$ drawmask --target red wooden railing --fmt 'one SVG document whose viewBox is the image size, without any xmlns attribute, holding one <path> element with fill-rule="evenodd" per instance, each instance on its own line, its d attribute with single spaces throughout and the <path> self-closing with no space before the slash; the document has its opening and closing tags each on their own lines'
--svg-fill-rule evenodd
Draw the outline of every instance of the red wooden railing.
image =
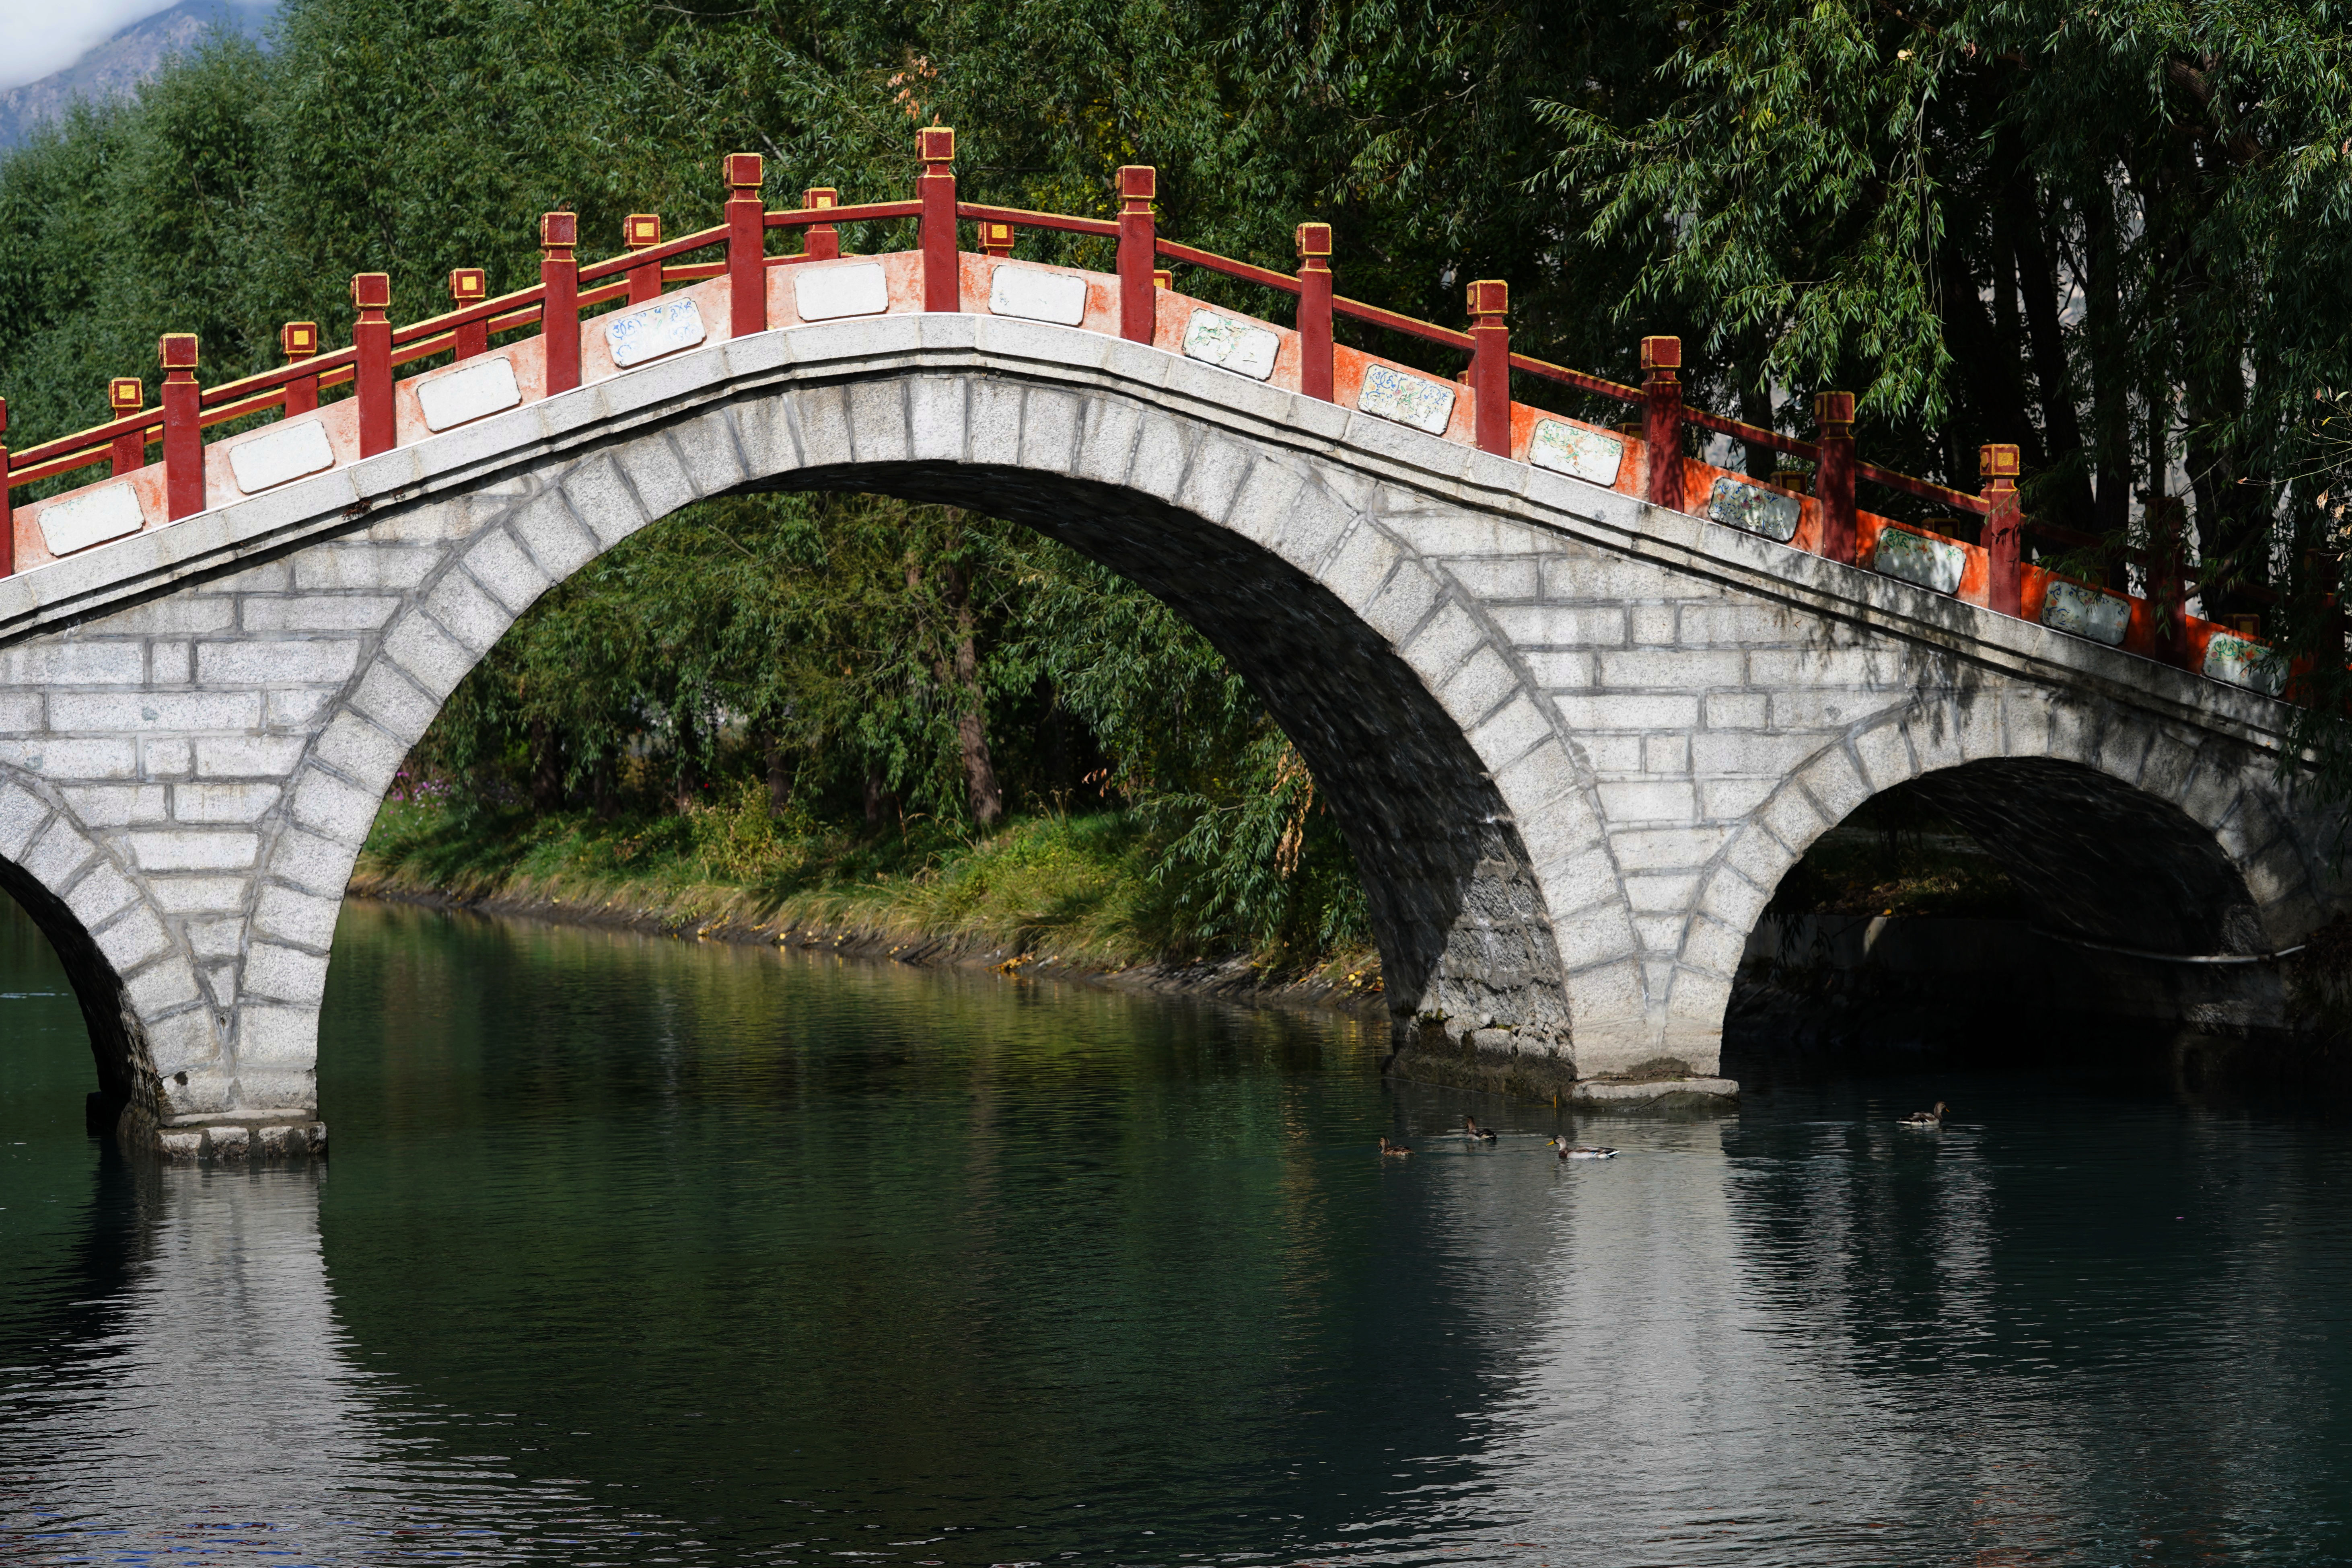
<svg viewBox="0 0 2352 1568">
<path fill-rule="evenodd" d="M 1474 444 L 1497 455 L 1513 455 L 1512 373 L 1640 407 L 1643 497 L 1654 504 L 1683 510 L 1692 461 L 1684 456 L 1685 425 L 1812 464 L 1815 550 L 1849 565 L 1890 525 L 1857 511 L 1858 480 L 1982 517 L 1982 601 L 2005 614 L 2021 615 L 2045 592 L 2041 569 L 2024 564 L 2028 531 L 2063 546 L 2096 542 L 2021 517 L 2016 445 L 1991 444 L 1980 452 L 1981 490 L 1974 495 L 1858 460 L 1852 393 L 1816 394 L 1817 440 L 1808 441 L 1691 407 L 1683 399 L 1681 340 L 1660 335 L 1641 340 L 1642 385 L 1629 386 L 1512 350 L 1507 283 L 1477 279 L 1467 286 L 1467 329 L 1440 325 L 1336 294 L 1329 225 L 1298 225 L 1296 273 L 1285 273 L 1173 241 L 1156 232 L 1157 170 L 1131 165 L 1118 170 L 1114 218 L 1038 212 L 957 200 L 952 129 L 919 128 L 914 199 L 844 204 L 834 188 L 809 188 L 793 210 L 765 210 L 761 158 L 732 153 L 722 163 L 729 193 L 720 225 L 665 240 L 659 214 L 634 214 L 625 220 L 621 255 L 581 266 L 575 214 L 551 212 L 541 219 L 541 277 L 535 286 L 490 298 L 480 268 L 449 274 L 450 310 L 395 327 L 387 274 L 362 273 L 352 281 L 355 322 L 348 347 L 322 353 L 315 323 L 288 322 L 280 336 L 285 365 L 212 387 L 198 384 L 196 339 L 176 333 L 162 339 L 163 402 L 150 410 L 135 377 L 110 383 L 108 423 L 13 454 L 0 446 L 0 576 L 16 570 L 12 489 L 104 463 L 110 476 L 135 473 L 160 443 L 166 522 L 205 508 L 204 428 L 276 410 L 291 416 L 317 409 L 321 392 L 353 383 L 360 455 L 388 451 L 398 439 L 394 371 L 446 352 L 457 362 L 484 354 L 495 337 L 535 328 L 543 341 L 544 390 L 551 396 L 581 385 L 581 314 L 606 303 L 648 304 L 667 286 L 726 277 L 731 337 L 767 330 L 768 269 L 839 257 L 839 224 L 917 219 L 923 309 L 961 309 L 960 224 L 975 225 L 982 256 L 1009 258 L 1024 228 L 1114 241 L 1118 334 L 1148 344 L 1157 335 L 1157 296 L 1173 281 L 1160 263 L 1181 264 L 1288 295 L 1294 302 L 1300 392 L 1327 402 L 1336 398 L 1337 317 L 1465 353 Z M 2173 622 L 2169 635 L 2140 636 L 2141 650 L 2188 664 L 2192 642 L 2180 604 L 2191 587 L 2174 553 L 2145 563 Z M 801 230 L 800 254 L 766 255 L 767 230 Z M 2135 600 L 2134 626 L 2157 617 Z"/>
</svg>

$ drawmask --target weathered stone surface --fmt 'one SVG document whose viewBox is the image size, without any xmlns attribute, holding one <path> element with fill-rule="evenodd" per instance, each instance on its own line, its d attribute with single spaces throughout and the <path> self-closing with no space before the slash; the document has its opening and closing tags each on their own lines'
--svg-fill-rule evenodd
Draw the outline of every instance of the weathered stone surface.
<svg viewBox="0 0 2352 1568">
<path fill-rule="evenodd" d="M 2121 645 L 2130 622 L 2130 601 L 2126 597 L 2072 582 L 2053 580 L 2046 590 L 2041 619 L 2044 625 L 2095 640 L 2110 646 Z"/>
<path fill-rule="evenodd" d="M 990 313 L 1075 327 L 1084 320 L 1088 286 L 1081 275 L 1002 262 L 991 268 Z"/>
<path fill-rule="evenodd" d="M 393 771 L 456 684 L 546 588 L 667 511 L 741 486 L 864 488 L 977 507 L 1031 524 L 1163 597 L 1248 678 L 1306 754 L 1357 855 L 1409 1061 L 1532 1090 L 1621 1079 L 1587 1098 L 1708 1095 L 1730 968 L 1780 877 L 1817 835 L 1876 792 L 1916 779 L 1971 829 L 2064 928 L 2157 951 L 2256 951 L 2294 942 L 2343 904 L 2316 822 L 2274 776 L 2285 711 L 2262 695 L 2263 666 L 2218 639 L 2211 681 L 2101 646 L 2103 603 L 2051 612 L 2052 627 L 2003 620 L 1881 573 L 1838 566 L 1548 476 L 1512 489 L 1510 465 L 1441 439 L 1454 393 L 1427 378 L 1367 379 L 1362 417 L 1254 382 L 1273 349 L 1212 325 L 1187 349 L 1220 366 L 1027 319 L 887 315 L 702 349 L 645 333 L 647 370 L 519 409 L 466 413 L 466 432 L 305 478 L 195 519 L 0 583 L 0 881 L 46 923 L 94 1017 L 124 1020 L 99 1043 L 101 1081 L 145 1113 L 175 1158 L 315 1152 L 315 1030 L 338 897 Z M 793 269 L 803 318 L 886 308 L 876 263 Z M 1538 461 L 1605 484 L 1614 437 L 1549 422 L 1535 436 Z M 109 600 L 106 570 L 146 586 Z"/>
<path fill-rule="evenodd" d="M 1281 338 L 1270 329 L 1207 309 L 1195 309 L 1188 319 L 1181 347 L 1185 355 L 1263 382 L 1270 379 L 1275 371 Z"/>
<path fill-rule="evenodd" d="M 512 361 L 505 356 L 494 356 L 419 378 L 416 392 L 420 413 L 428 429 L 437 433 L 516 407 L 522 399 Z"/>
<path fill-rule="evenodd" d="M 1623 439 L 1560 420 L 1538 420 L 1531 438 L 1528 458 L 1535 465 L 1570 475 L 1606 487 L 1615 484 L 1622 463 Z"/>
<path fill-rule="evenodd" d="M 286 422 L 231 444 L 226 451 L 232 474 L 239 490 L 250 496 L 326 469 L 333 465 L 334 455 L 321 422 L 314 417 Z"/>
<path fill-rule="evenodd" d="M 2201 666 L 2204 675 L 2275 696 L 2284 689 L 2287 673 L 2284 661 L 2264 643 L 2227 632 L 2217 631 L 2211 635 Z"/>
<path fill-rule="evenodd" d="M 1796 497 L 1728 475 L 1717 479 L 1706 505 L 1706 515 L 1711 519 L 1784 544 L 1793 538 L 1801 518 L 1801 505 Z"/>
<path fill-rule="evenodd" d="M 35 516 L 45 543 L 52 554 L 61 557 L 136 531 L 143 526 L 144 515 L 134 486 L 127 481 L 64 498 L 38 509 Z"/>
<path fill-rule="evenodd" d="M 1451 419 L 1456 394 L 1442 382 L 1375 365 L 1367 371 L 1359 395 L 1357 407 L 1363 412 L 1431 434 L 1444 432 Z"/>
<path fill-rule="evenodd" d="M 696 299 L 678 294 L 638 308 L 614 313 L 604 319 L 604 331 L 615 366 L 625 370 L 702 343 L 708 335 Z"/>
<path fill-rule="evenodd" d="M 1947 594 L 1958 592 L 1965 567 L 1965 552 L 1952 542 L 1899 528 L 1888 527 L 1880 533 L 1873 556 L 1873 565 L 1879 572 Z"/>
<path fill-rule="evenodd" d="M 879 314 L 887 308 L 887 285 L 883 267 L 877 263 L 844 263 L 793 268 L 796 310 L 803 321 L 814 322 Z"/>
</svg>

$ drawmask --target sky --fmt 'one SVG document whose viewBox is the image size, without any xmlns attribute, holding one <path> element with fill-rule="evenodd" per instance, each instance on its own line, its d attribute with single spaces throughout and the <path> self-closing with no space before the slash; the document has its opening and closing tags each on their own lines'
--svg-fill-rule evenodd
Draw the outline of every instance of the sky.
<svg viewBox="0 0 2352 1568">
<path fill-rule="evenodd" d="M 42 78 L 70 65 L 88 50 L 133 23 L 170 8 L 177 0 L 0 0 L 0 35 L 7 44 L 0 53 L 0 89 Z"/>
</svg>

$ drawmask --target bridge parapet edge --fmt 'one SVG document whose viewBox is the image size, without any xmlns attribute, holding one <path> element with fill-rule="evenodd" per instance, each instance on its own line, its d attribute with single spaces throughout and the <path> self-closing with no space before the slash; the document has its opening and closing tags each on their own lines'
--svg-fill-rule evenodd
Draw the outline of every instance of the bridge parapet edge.
<svg viewBox="0 0 2352 1568">
<path fill-rule="evenodd" d="M 1277 389 L 1249 384 L 1242 397 L 1223 397 L 1230 374 L 1154 348 L 1045 324 L 978 316 L 911 313 L 774 330 L 693 351 L 294 482 L 0 581 L 0 643 L 108 613 L 110 610 L 328 535 L 367 527 L 378 515 L 496 484 L 500 475 L 759 397 L 763 391 L 817 381 L 832 385 L 972 373 L 1060 391 L 1098 390 L 1160 409 L 1181 404 L 1191 417 L 1265 448 L 1339 461 L 1368 483 L 1396 486 L 1440 507 L 1508 512 L 1539 528 L 1784 600 L 1804 612 L 1908 637 L 2040 682 L 2073 682 L 2274 751 L 2293 719 L 2284 702 L 1782 545 L 1745 531 Z"/>
</svg>

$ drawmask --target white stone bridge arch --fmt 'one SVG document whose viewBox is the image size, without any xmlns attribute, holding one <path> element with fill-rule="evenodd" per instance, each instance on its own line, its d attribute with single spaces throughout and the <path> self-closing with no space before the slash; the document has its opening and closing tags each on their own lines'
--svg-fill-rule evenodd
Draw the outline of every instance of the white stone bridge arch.
<svg viewBox="0 0 2352 1568">
<path fill-rule="evenodd" d="M 325 470 L 0 581 L 0 878 L 51 935 L 82 993 L 106 1089 L 175 1152 L 293 1139 L 316 1115 L 317 1023 L 336 911 L 360 845 L 398 763 L 457 683 L 541 591 L 633 531 L 699 497 L 761 486 L 858 488 L 971 506 L 1034 525 L 1134 579 L 1202 629 L 1270 704 L 1328 789 L 1366 879 L 1398 1020 L 1433 1046 L 1532 1059 L 1569 1076 L 1711 1074 L 1740 949 L 1782 873 L 1816 836 L 1879 789 L 1924 778 L 2062 922 L 2087 936 L 2166 952 L 2260 952 L 2294 943 L 2338 907 L 2317 821 L 2275 780 L 2285 708 L 2265 697 L 1453 441 L 1103 333 L 986 315 L 898 311 L 719 341 L 429 436 Z"/>
</svg>

